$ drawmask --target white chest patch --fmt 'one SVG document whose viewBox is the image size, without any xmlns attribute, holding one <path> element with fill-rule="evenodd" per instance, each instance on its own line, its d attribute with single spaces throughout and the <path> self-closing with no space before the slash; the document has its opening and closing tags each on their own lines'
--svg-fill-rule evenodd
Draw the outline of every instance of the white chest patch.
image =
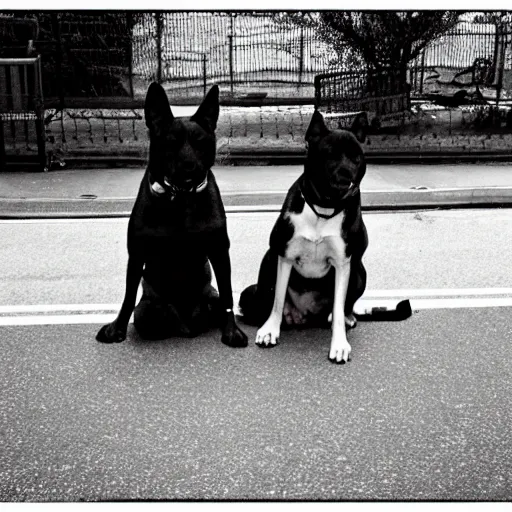
<svg viewBox="0 0 512 512">
<path fill-rule="evenodd" d="M 346 251 L 346 245 L 341 235 L 341 228 L 345 215 L 344 211 L 329 219 L 318 217 L 306 202 L 303 210 L 300 214 L 290 213 L 288 217 L 294 227 L 294 234 L 287 247 L 285 257 L 293 261 L 294 268 L 304 277 L 319 278 L 325 276 L 332 265 L 340 265 L 347 260 Z M 332 213 L 332 210 L 315 207 L 321 213 Z"/>
</svg>

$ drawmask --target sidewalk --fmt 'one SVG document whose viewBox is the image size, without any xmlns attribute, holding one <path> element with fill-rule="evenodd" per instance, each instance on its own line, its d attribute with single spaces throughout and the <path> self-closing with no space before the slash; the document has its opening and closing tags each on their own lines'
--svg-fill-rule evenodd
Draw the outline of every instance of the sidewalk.
<svg viewBox="0 0 512 512">
<path fill-rule="evenodd" d="M 379 165 L 370 163 L 361 185 L 363 209 L 372 210 L 413 209 L 457 207 L 512 207 L 512 164 L 416 165 Z M 57 171 L 45 173 L 14 171 L 0 174 L 0 218 L 104 217 L 124 217 L 130 214 L 144 169 L 134 167 L 114 169 L 81 169 Z M 213 168 L 227 211 L 279 211 L 287 190 L 302 171 L 302 166 L 250 166 L 246 167 L 218 166 Z"/>
</svg>

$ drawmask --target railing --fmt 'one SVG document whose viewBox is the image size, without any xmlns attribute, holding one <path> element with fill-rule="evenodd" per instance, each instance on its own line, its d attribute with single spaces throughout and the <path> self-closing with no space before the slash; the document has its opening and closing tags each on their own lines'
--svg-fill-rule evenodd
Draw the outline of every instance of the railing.
<svg viewBox="0 0 512 512">
<path fill-rule="evenodd" d="M 140 104 L 150 81 L 155 80 L 163 84 L 175 103 L 192 103 L 201 98 L 206 88 L 213 83 L 220 84 L 222 101 L 243 104 L 248 95 L 282 99 L 299 103 L 310 102 L 314 96 L 314 76 L 332 71 L 351 71 L 350 65 L 325 44 L 311 28 L 285 25 L 277 22 L 270 13 L 218 12 L 116 12 L 110 13 L 85 11 L 81 12 L 39 12 L 22 14 L 38 20 L 40 34 L 34 43 L 36 51 L 42 55 L 44 93 L 48 104 L 89 108 L 107 107 L 110 101 L 119 105 Z M 501 86 L 506 96 L 512 96 L 512 49 L 510 24 L 498 28 L 491 24 L 476 24 L 466 21 L 431 44 L 410 66 L 411 95 L 422 95 L 437 85 L 436 78 L 430 78 L 437 73 L 441 82 L 450 80 L 456 74 L 470 67 L 478 57 L 492 61 L 496 89 Z"/>
<path fill-rule="evenodd" d="M 316 38 L 312 29 L 283 26 L 275 22 L 270 14 L 255 14 L 211 12 L 198 12 L 193 13 L 175 12 L 171 13 L 146 13 L 138 17 L 133 29 L 133 75 L 147 81 L 155 79 L 164 85 L 176 97 L 201 95 L 205 84 L 217 83 L 221 86 L 221 95 L 242 96 L 249 92 L 260 91 L 270 96 L 313 97 L 313 75 L 328 69 L 334 56 L 327 46 Z"/>
<path fill-rule="evenodd" d="M 37 161 L 42 170 L 46 169 L 46 161 L 44 127 L 44 110 L 41 80 L 41 60 L 39 56 L 34 58 L 14 58 L 10 59 L 0 58 L 0 169 L 4 168 L 8 158 L 6 151 L 6 139 L 20 145 L 20 139 L 25 148 L 29 146 L 34 130 L 37 148 Z"/>
<path fill-rule="evenodd" d="M 502 99 L 512 99 L 512 27 L 510 23 L 501 25 L 487 24 L 477 24 L 465 21 L 460 23 L 451 31 L 429 44 L 419 57 L 409 65 L 409 81 L 411 85 L 411 95 L 420 97 L 442 86 L 469 87 L 478 85 L 490 88 L 496 92 L 492 95 L 498 103 Z"/>
<path fill-rule="evenodd" d="M 325 113 L 327 118 L 334 117 L 339 120 L 352 117 L 357 113 L 363 111 L 368 112 L 370 120 L 378 119 L 379 124 L 383 121 L 402 116 L 410 107 L 409 87 L 400 80 L 396 72 L 389 70 L 369 71 L 345 72 L 335 72 L 317 75 L 315 79 L 315 107 Z"/>
<path fill-rule="evenodd" d="M 221 91 L 221 106 L 315 104 L 329 115 L 341 116 L 364 110 L 377 120 L 400 115 L 407 110 L 410 98 L 427 97 L 442 88 L 453 94 L 450 89 L 480 87 L 484 95 L 498 103 L 512 99 L 512 25 L 477 25 L 465 22 L 429 45 L 416 61 L 411 63 L 407 75 L 410 91 L 398 85 L 396 76 L 389 72 L 380 84 L 376 75 L 351 68 L 324 43 L 312 29 L 279 24 L 270 14 L 234 12 L 99 12 L 87 11 L 69 12 L 45 11 L 2 16 L 4 25 L 9 23 L 9 16 L 26 16 L 37 21 L 37 31 L 32 22 L 30 37 L 36 37 L 30 50 L 41 56 L 41 81 L 45 102 L 47 127 L 61 126 L 60 132 L 54 128 L 52 137 L 63 147 L 71 138 L 97 145 L 98 139 L 88 135 L 90 123 L 105 127 L 117 126 L 116 139 L 126 140 L 125 134 L 136 137 L 136 125 L 140 124 L 145 94 L 150 81 L 157 80 L 164 86 L 173 104 L 197 104 L 211 84 L 219 83 Z M 27 147 L 27 138 L 34 137 L 32 119 L 17 112 L 17 118 L 6 120 L 9 113 L 4 112 L 5 142 L 17 151 Z M 27 55 L 27 40 L 0 43 L 0 57 Z M 36 124 L 36 140 L 40 142 L 41 124 Z M 5 77 L 0 87 L 6 91 L 10 83 Z M 47 149 L 53 144 L 48 140 Z"/>
</svg>

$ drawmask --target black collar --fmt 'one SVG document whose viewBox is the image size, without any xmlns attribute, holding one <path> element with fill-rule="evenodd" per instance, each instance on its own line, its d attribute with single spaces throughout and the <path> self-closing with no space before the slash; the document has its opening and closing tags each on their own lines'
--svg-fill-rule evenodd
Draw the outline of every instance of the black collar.
<svg viewBox="0 0 512 512">
<path fill-rule="evenodd" d="M 173 200 L 177 196 L 201 192 L 201 191 L 205 189 L 208 183 L 208 170 L 202 182 L 188 189 L 183 188 L 164 180 L 164 186 L 159 182 L 155 182 L 161 187 L 170 195 L 170 199 Z M 155 195 L 159 194 L 153 190 L 154 183 L 152 184 L 149 178 L 149 172 L 148 174 L 148 179 L 150 188 Z"/>
<path fill-rule="evenodd" d="M 359 184 L 352 183 L 352 185 L 341 199 L 334 201 L 323 198 L 312 181 L 308 179 L 304 174 L 299 182 L 299 188 L 304 199 L 309 206 L 318 217 L 326 219 L 330 219 L 337 215 L 347 207 L 347 203 L 355 196 L 359 194 Z M 325 208 L 334 208 L 333 214 L 327 215 L 321 213 L 316 210 L 315 206 Z"/>
</svg>

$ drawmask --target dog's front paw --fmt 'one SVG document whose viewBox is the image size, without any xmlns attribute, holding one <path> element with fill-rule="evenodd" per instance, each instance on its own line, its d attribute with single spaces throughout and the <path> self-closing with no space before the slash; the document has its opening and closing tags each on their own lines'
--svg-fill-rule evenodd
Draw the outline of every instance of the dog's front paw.
<svg viewBox="0 0 512 512">
<path fill-rule="evenodd" d="M 344 364 L 350 360 L 351 346 L 346 339 L 332 339 L 329 355 L 329 360 L 332 362 Z"/>
<path fill-rule="evenodd" d="M 265 323 L 257 332 L 255 343 L 262 348 L 275 346 L 279 341 L 280 330 L 280 326 L 279 321 L 275 319 L 271 316 Z"/>
<path fill-rule="evenodd" d="M 111 323 L 103 326 L 100 330 L 96 336 L 96 340 L 103 343 L 118 343 L 124 341 L 126 338 L 126 330 L 117 329 L 116 322 Z"/>
<path fill-rule="evenodd" d="M 248 343 L 248 338 L 246 334 L 239 328 L 237 324 L 233 320 L 225 329 L 222 334 L 221 341 L 226 345 L 233 348 L 242 348 L 247 347 Z"/>
</svg>

